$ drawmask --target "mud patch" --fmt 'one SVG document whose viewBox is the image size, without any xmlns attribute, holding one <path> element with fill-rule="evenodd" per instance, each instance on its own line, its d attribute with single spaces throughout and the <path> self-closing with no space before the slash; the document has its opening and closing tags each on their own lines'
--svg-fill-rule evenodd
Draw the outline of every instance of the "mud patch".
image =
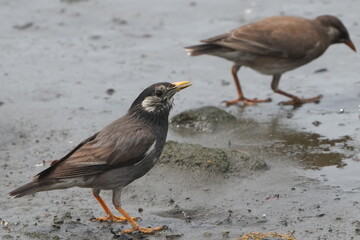
<svg viewBox="0 0 360 240">
<path fill-rule="evenodd" d="M 321 167 L 335 165 L 341 167 L 343 164 L 343 160 L 353 157 L 351 153 L 355 148 L 351 145 L 352 138 L 348 136 L 344 136 L 336 139 L 329 139 L 317 133 L 299 132 L 289 130 L 283 131 L 279 131 L 275 133 L 271 133 L 271 137 L 278 140 L 268 148 L 268 151 L 272 151 L 283 154 L 290 157 L 295 158 L 301 161 L 305 168 L 317 169 Z"/>
<path fill-rule="evenodd" d="M 237 124 L 239 124 L 239 120 L 236 119 L 236 117 L 225 111 L 219 108 L 212 106 L 206 106 L 200 108 L 187 110 L 179 114 L 174 116 L 171 120 L 171 124 L 175 131 L 178 130 L 182 130 L 187 129 L 192 131 L 201 132 L 213 132 L 219 129 L 221 129 Z"/>
<path fill-rule="evenodd" d="M 172 141 L 168 141 L 165 146 L 159 161 L 160 163 L 176 167 L 181 167 L 187 169 L 201 169 L 217 173 L 229 173 L 234 172 L 243 174 L 262 169 L 266 169 L 267 167 L 266 163 L 261 159 L 245 152 L 221 148 L 211 148 L 202 146 L 198 144 L 194 144 L 180 143 Z"/>
</svg>

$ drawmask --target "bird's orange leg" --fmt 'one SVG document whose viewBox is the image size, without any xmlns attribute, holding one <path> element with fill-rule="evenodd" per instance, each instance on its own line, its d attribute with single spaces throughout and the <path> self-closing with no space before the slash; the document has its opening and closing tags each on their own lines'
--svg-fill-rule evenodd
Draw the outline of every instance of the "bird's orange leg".
<svg viewBox="0 0 360 240">
<path fill-rule="evenodd" d="M 237 99 L 230 101 L 225 101 L 227 107 L 228 106 L 233 105 L 241 101 L 244 102 L 245 105 L 251 105 L 255 103 L 270 102 L 271 100 L 270 98 L 266 99 L 259 99 L 261 100 L 255 99 L 251 99 L 245 98 L 238 78 L 237 73 L 241 66 L 234 64 L 231 69 L 231 72 L 234 80 L 238 95 L 238 99 Z"/>
<path fill-rule="evenodd" d="M 102 207 L 106 213 L 107 215 L 106 217 L 102 217 L 94 218 L 91 220 L 98 221 L 104 221 L 117 222 L 124 223 L 128 220 L 124 217 L 119 217 L 114 215 L 108 207 L 104 201 L 100 196 L 99 194 L 93 192 L 94 197 L 95 197 Z M 138 218 L 130 217 L 133 221 L 136 220 L 138 220 Z"/>
<path fill-rule="evenodd" d="M 312 98 L 300 98 L 294 95 L 288 93 L 279 89 L 278 87 L 281 76 L 280 74 L 277 74 L 273 76 L 273 81 L 272 79 L 271 87 L 273 90 L 275 92 L 279 94 L 283 95 L 292 99 L 292 100 L 280 102 L 279 104 L 282 105 L 292 105 L 297 106 L 301 105 L 305 103 L 319 103 L 319 102 L 322 97 L 322 95 L 317 96 Z"/>
<path fill-rule="evenodd" d="M 133 218 L 129 216 L 127 212 L 119 206 L 115 206 L 115 207 L 124 217 L 131 225 L 132 227 L 131 229 L 127 229 L 122 231 L 121 234 L 131 233 L 135 231 L 137 231 L 146 234 L 154 234 L 155 232 L 163 230 L 166 227 L 164 226 L 154 228 L 150 228 L 140 227 L 140 226 Z"/>
</svg>

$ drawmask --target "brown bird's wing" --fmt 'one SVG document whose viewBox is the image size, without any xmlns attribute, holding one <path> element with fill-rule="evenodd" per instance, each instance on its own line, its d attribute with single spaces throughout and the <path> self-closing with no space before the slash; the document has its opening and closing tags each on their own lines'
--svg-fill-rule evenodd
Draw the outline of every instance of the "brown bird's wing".
<svg viewBox="0 0 360 240">
<path fill-rule="evenodd" d="M 72 178 L 103 173 L 110 169 L 134 164 L 142 160 L 155 141 L 155 136 L 148 128 L 135 125 L 136 126 L 120 127 L 124 125 L 116 121 L 105 128 L 105 129 L 84 141 L 63 158 L 55 162 L 52 166 L 35 176 L 39 179 L 44 178 L 60 179 L 65 178 Z"/>
<path fill-rule="evenodd" d="M 304 57 L 308 51 L 312 51 L 318 43 L 318 33 L 315 29 L 311 21 L 306 19 L 294 17 L 279 16 L 267 18 L 260 21 L 243 26 L 228 33 L 204 40 L 201 42 L 210 43 L 236 50 L 243 51 L 247 53 L 265 56 L 285 58 L 293 58 L 295 59 Z"/>
</svg>

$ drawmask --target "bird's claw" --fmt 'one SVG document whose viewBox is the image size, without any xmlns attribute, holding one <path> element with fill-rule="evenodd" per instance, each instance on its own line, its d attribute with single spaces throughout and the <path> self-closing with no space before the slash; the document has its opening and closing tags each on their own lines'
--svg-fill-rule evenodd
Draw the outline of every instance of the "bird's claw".
<svg viewBox="0 0 360 240">
<path fill-rule="evenodd" d="M 319 95 L 319 96 L 311 98 L 304 99 L 298 98 L 293 98 L 292 100 L 280 102 L 279 105 L 288 105 L 301 106 L 302 104 L 309 103 L 314 103 L 318 104 L 323 96 L 321 95 Z"/>
</svg>

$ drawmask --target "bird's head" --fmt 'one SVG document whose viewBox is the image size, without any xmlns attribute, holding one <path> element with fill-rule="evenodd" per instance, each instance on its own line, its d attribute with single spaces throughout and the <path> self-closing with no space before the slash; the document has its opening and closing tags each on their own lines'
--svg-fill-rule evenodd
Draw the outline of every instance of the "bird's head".
<svg viewBox="0 0 360 240">
<path fill-rule="evenodd" d="M 352 41 L 351 42 L 350 36 L 348 31 L 344 25 L 337 17 L 329 15 L 324 15 L 316 18 L 322 25 L 328 29 L 328 34 L 330 38 L 332 44 L 339 43 L 343 43 L 350 47 L 352 50 L 356 52 L 356 50 L 355 46 Z"/>
<path fill-rule="evenodd" d="M 150 120 L 158 118 L 167 118 L 173 104 L 173 97 L 176 93 L 185 88 L 191 86 L 191 82 L 187 81 L 179 82 L 172 83 L 166 82 L 162 82 L 154 84 L 145 89 L 136 99 L 131 106 L 129 110 L 129 113 L 138 117 L 142 118 L 146 118 Z"/>
</svg>

